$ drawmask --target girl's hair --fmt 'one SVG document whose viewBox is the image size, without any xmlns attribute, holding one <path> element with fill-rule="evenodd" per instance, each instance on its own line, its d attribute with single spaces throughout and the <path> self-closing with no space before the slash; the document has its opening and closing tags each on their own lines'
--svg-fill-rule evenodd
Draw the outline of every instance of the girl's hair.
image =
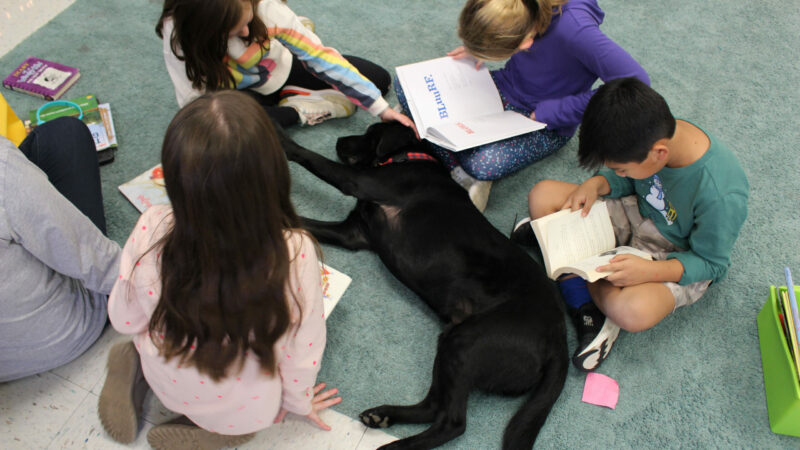
<svg viewBox="0 0 800 450">
<path fill-rule="evenodd" d="M 227 54 L 229 34 L 242 18 L 246 7 L 251 7 L 255 13 L 253 19 L 249 24 L 249 36 L 244 40 L 248 45 L 254 42 L 262 43 L 268 40 L 266 27 L 256 13 L 256 6 L 260 0 L 166 0 L 159 20 L 155 29 L 158 36 L 163 39 L 170 39 L 171 50 L 179 60 L 184 61 L 187 75 L 194 89 L 211 91 L 234 87 L 235 81 L 224 60 Z M 164 21 L 168 19 L 173 20 L 173 29 L 170 36 L 163 36 Z"/>
<path fill-rule="evenodd" d="M 544 34 L 550 24 L 553 15 L 561 13 L 561 6 L 569 0 L 468 0 L 460 14 L 458 33 L 466 49 L 475 57 L 487 60 L 500 60 L 508 58 L 516 51 L 525 39 Z"/>
<path fill-rule="evenodd" d="M 292 259 L 286 241 L 288 230 L 297 229 L 300 223 L 290 199 L 290 178 L 287 161 L 274 128 L 263 109 L 249 96 L 233 89 L 203 95 L 179 111 L 168 127 L 162 147 L 162 162 L 166 187 L 173 209 L 173 226 L 160 242 L 162 294 L 149 325 L 151 333 L 164 336 L 159 350 L 167 360 L 175 357 L 217 380 L 225 376 L 229 367 L 238 362 L 240 370 L 247 350 L 255 353 L 263 370 L 274 371 L 276 362 L 273 345 L 290 328 L 290 300 L 285 294 Z"/>
</svg>

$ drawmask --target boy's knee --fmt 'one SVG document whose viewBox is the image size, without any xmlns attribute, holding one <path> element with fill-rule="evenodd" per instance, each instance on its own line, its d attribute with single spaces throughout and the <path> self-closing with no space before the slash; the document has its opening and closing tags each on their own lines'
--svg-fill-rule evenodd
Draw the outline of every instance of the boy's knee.
<svg viewBox="0 0 800 450">
<path fill-rule="evenodd" d="M 636 333 L 650 329 L 663 319 L 663 316 L 652 308 L 648 307 L 646 303 L 633 301 L 626 301 L 620 298 L 619 301 L 606 303 L 606 315 L 614 321 L 619 327 L 628 332 Z"/>
<path fill-rule="evenodd" d="M 528 202 L 532 215 L 531 217 L 535 219 L 553 212 L 555 207 L 551 204 L 554 196 L 556 181 L 547 179 L 538 182 L 531 189 L 528 194 Z"/>
</svg>

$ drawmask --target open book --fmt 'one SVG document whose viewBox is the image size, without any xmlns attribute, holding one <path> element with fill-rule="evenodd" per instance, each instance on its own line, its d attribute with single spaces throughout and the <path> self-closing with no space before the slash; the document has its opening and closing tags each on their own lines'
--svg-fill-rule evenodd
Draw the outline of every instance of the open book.
<svg viewBox="0 0 800 450">
<path fill-rule="evenodd" d="M 562 274 L 573 273 L 590 282 L 596 281 L 610 274 L 596 271 L 597 267 L 607 264 L 617 254 L 632 254 L 652 261 L 652 256 L 641 250 L 625 246 L 616 247 L 616 241 L 606 203 L 597 200 L 586 217 L 581 217 L 581 210 L 573 211 L 567 209 L 533 220 L 531 224 L 541 250 L 548 276 L 554 280 Z"/>
<path fill-rule="evenodd" d="M 541 129 L 547 125 L 512 111 L 505 111 L 498 91 L 486 66 L 476 71 L 474 61 L 467 59 L 455 60 L 449 56 L 396 67 L 398 80 L 405 94 L 411 114 L 421 137 L 450 150 L 458 151 Z"/>
</svg>

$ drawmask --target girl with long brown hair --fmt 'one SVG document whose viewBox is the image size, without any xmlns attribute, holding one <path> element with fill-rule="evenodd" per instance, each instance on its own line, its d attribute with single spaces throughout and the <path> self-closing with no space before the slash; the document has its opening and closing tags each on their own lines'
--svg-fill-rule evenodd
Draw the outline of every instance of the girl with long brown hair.
<svg viewBox="0 0 800 450">
<path fill-rule="evenodd" d="M 123 249 L 120 274 L 109 298 L 109 317 L 116 331 L 134 335 L 133 342 L 114 346 L 109 357 L 109 374 L 98 405 L 101 421 L 110 435 L 121 442 L 135 439 L 142 399 L 137 384 L 138 369 L 156 396 L 169 409 L 185 416 L 186 420 L 155 426 L 148 434 L 148 440 L 154 448 L 184 448 L 177 445 L 234 446 L 250 438 L 253 433 L 281 420 L 287 411 L 307 416 L 324 429 L 330 429 L 316 413 L 340 401 L 335 388 L 327 391 L 316 381 L 326 340 L 318 249 L 312 237 L 299 228 L 300 224 L 289 197 L 290 179 L 287 162 L 274 128 L 261 107 L 250 97 L 235 91 L 222 91 L 201 96 L 179 111 L 167 129 L 162 150 L 164 179 L 171 205 L 153 206 L 144 212 Z"/>
<path fill-rule="evenodd" d="M 413 128 L 413 123 L 408 117 L 393 110 L 383 97 L 392 81 L 387 71 L 374 63 L 354 56 L 343 56 L 335 49 L 324 46 L 318 36 L 302 22 L 282 0 L 166 0 L 155 31 L 163 41 L 163 54 L 168 72 L 173 83 L 178 103 L 181 107 L 204 92 L 225 89 L 239 89 L 253 96 L 274 120 L 284 127 L 296 124 L 312 125 L 331 118 L 350 116 L 357 105 L 385 121 L 395 120 Z"/>
</svg>

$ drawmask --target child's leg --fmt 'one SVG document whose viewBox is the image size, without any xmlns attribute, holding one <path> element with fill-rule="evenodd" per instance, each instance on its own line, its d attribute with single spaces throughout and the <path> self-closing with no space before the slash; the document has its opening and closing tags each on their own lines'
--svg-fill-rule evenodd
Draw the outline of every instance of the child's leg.
<svg viewBox="0 0 800 450">
<path fill-rule="evenodd" d="M 533 187 L 528 195 L 528 201 L 530 216 L 534 220 L 544 216 L 561 210 L 568 197 L 579 185 L 557 180 L 542 180 Z"/>
<path fill-rule="evenodd" d="M 38 126 L 23 141 L 19 147 L 26 157 L 46 173 L 51 184 L 84 214 L 105 234 L 106 228 L 98 162 L 94 141 L 87 127 L 79 120 L 67 117 L 57 119 Z"/>
<path fill-rule="evenodd" d="M 625 330 L 631 332 L 638 332 L 651 328 L 672 312 L 675 308 L 675 300 L 673 294 L 664 283 L 654 282 L 625 287 L 617 287 L 605 280 L 600 280 L 589 285 L 589 291 L 595 303 L 604 314 Z"/>
<path fill-rule="evenodd" d="M 560 290 L 577 333 L 578 345 L 572 357 L 573 364 L 580 370 L 587 371 L 595 370 L 607 356 L 618 335 L 620 328 L 613 321 L 608 319 L 593 301 L 594 295 L 586 281 L 579 277 L 567 275 L 557 280 Z M 556 180 L 543 180 L 535 185 L 531 190 L 528 195 L 530 218 L 535 219 L 561 210 L 568 197 L 579 185 Z M 515 230 L 515 234 L 520 234 L 519 230 Z"/>
<path fill-rule="evenodd" d="M 548 130 L 542 130 L 479 146 L 473 149 L 455 153 L 456 158 L 467 173 L 479 180 L 496 180 L 512 174 L 543 158 L 552 154 L 566 144 L 569 138 L 557 134 Z"/>
</svg>

